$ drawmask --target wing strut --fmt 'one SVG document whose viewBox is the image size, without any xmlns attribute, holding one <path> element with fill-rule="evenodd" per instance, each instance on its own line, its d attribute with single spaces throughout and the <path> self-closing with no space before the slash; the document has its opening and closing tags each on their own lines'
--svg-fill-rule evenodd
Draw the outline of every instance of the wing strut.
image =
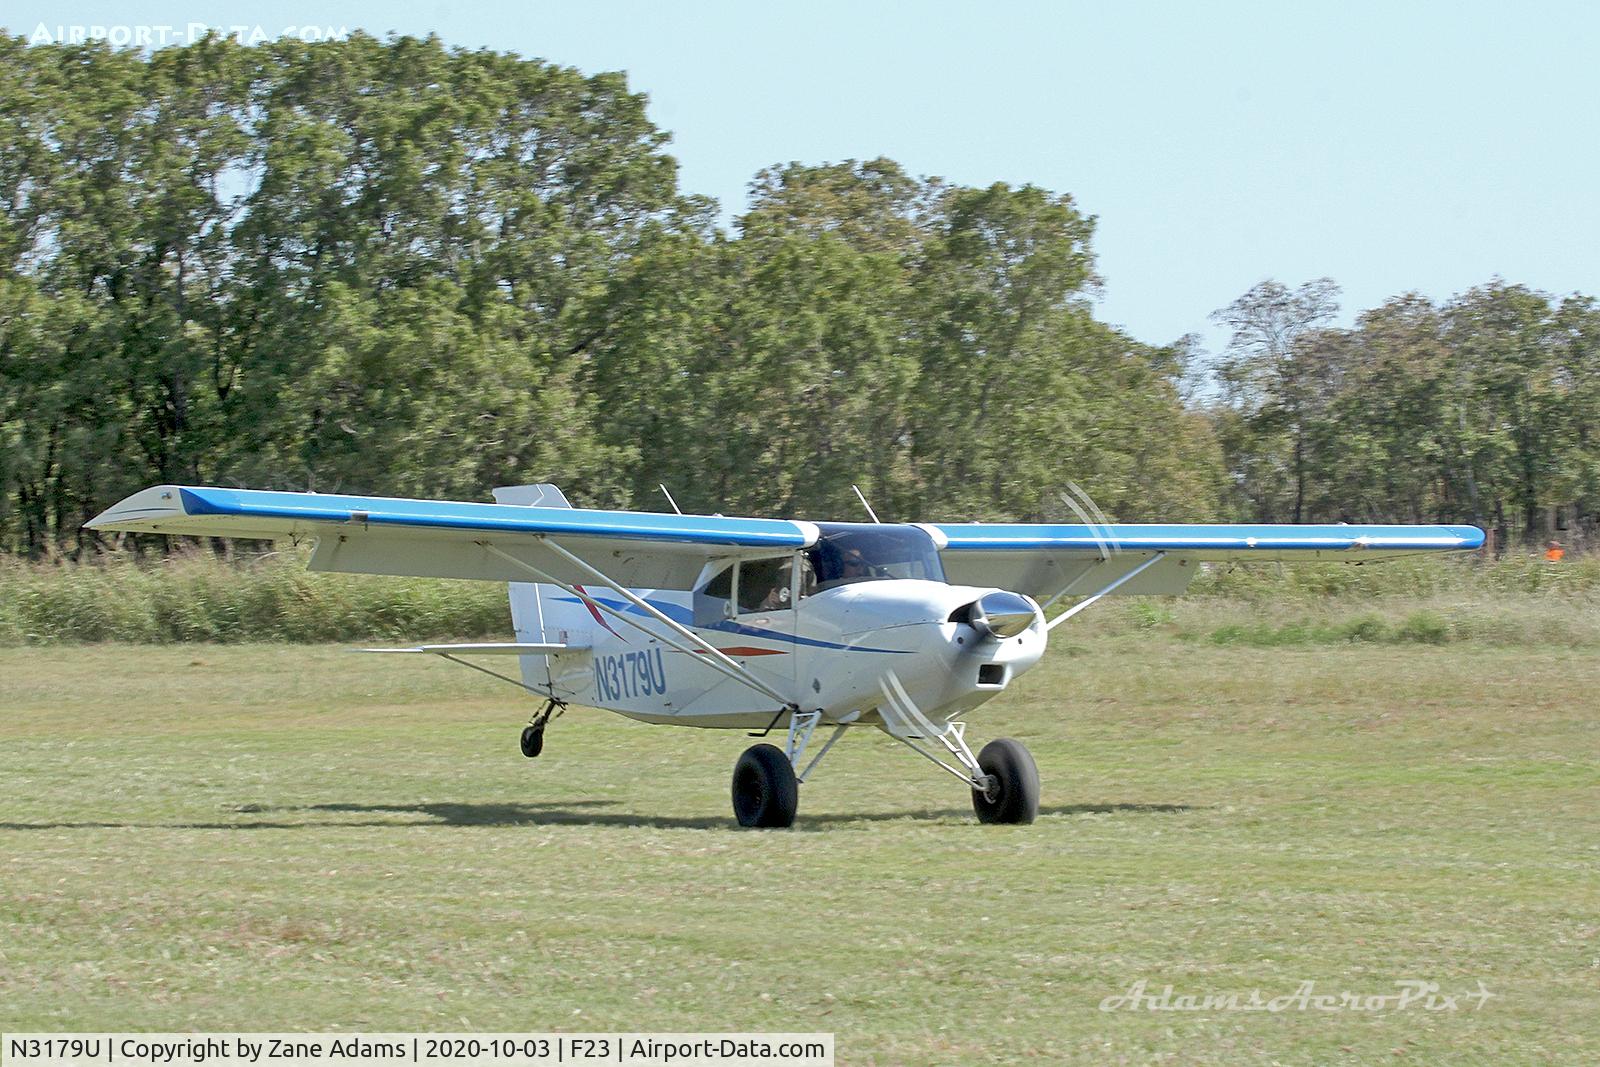
<svg viewBox="0 0 1600 1067">
<path fill-rule="evenodd" d="M 650 629 L 631 616 L 583 594 L 573 586 L 485 541 L 477 542 L 487 551 L 507 562 L 538 577 L 541 581 L 553 584 L 644 633 L 688 654 L 704 653 L 706 663 L 729 677 L 774 700 L 784 708 L 793 710 L 794 704 L 694 632 L 669 617 L 570 551 L 542 535 L 535 535 L 538 541 L 604 586 L 621 596 L 683 638 L 687 645 Z"/>
<path fill-rule="evenodd" d="M 1167 552 L 1161 551 L 1098 591 L 1051 620 L 1046 625 L 1047 630 L 1052 629 L 1069 618 L 1085 609 L 1144 571 L 1165 557 Z"/>
</svg>

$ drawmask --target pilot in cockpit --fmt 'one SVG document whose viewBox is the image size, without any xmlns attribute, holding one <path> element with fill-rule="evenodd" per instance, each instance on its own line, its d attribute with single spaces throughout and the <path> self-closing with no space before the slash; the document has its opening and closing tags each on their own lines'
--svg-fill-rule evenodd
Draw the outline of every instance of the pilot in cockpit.
<svg viewBox="0 0 1600 1067">
<path fill-rule="evenodd" d="M 845 551 L 840 565 L 839 577 L 841 581 L 849 581 L 872 576 L 872 571 L 859 549 L 852 548 Z"/>
</svg>

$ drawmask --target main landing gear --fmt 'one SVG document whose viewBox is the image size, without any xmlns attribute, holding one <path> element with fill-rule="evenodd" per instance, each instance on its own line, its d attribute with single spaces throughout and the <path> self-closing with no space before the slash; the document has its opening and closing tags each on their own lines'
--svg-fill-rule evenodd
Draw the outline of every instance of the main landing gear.
<svg viewBox="0 0 1600 1067">
<path fill-rule="evenodd" d="M 811 738 L 822 718 L 821 711 L 791 711 L 784 748 L 765 743 L 752 746 L 742 753 L 735 765 L 732 781 L 732 800 L 735 816 L 740 826 L 750 828 L 786 828 L 793 824 L 798 806 L 798 789 L 847 728 L 846 724 L 839 724 L 803 770 L 799 770 Z M 780 714 L 771 725 L 776 725 Z"/>
<path fill-rule="evenodd" d="M 969 785 L 978 821 L 988 824 L 1028 824 L 1034 822 L 1039 810 L 1040 782 L 1036 764 L 1026 748 L 1013 738 L 991 740 L 975 757 L 964 741 L 964 723 L 946 723 L 943 733 L 935 736 L 961 766 L 960 770 L 920 745 L 921 736 L 900 736 L 896 738 Z M 785 828 L 793 825 L 797 810 L 800 786 L 847 727 L 838 724 L 833 734 L 800 773 L 796 773 L 810 738 L 821 718 L 821 712 L 793 712 L 784 748 L 766 742 L 744 750 L 736 763 L 732 780 L 732 804 L 739 826 L 750 828 Z"/>
<path fill-rule="evenodd" d="M 539 713 L 532 717 L 521 733 L 520 748 L 523 755 L 530 759 L 538 757 L 542 752 L 544 741 L 544 731 L 551 718 L 563 714 L 567 704 L 552 698 Z"/>
<path fill-rule="evenodd" d="M 740 825 L 749 828 L 784 828 L 792 825 L 797 811 L 799 782 L 789 758 L 776 746 L 763 743 L 748 748 L 739 758 L 735 766 L 732 783 L 732 801 L 735 815 Z"/>
<path fill-rule="evenodd" d="M 1018 741 L 1007 738 L 992 740 L 978 753 L 977 762 L 986 780 L 981 788 L 975 786 L 972 791 L 973 807 L 980 822 L 998 824 L 1031 824 L 1038 814 L 1040 786 L 1037 766 L 1027 749 Z"/>
<path fill-rule="evenodd" d="M 934 736 L 960 766 L 954 766 L 919 743 L 924 738 L 914 735 L 897 734 L 897 739 L 942 768 L 968 784 L 971 789 L 973 807 L 980 822 L 988 824 L 1030 824 L 1038 814 L 1040 786 L 1036 764 L 1026 748 L 1018 741 L 1006 738 L 993 740 L 975 756 L 964 740 L 964 722 L 949 722 Z"/>
</svg>

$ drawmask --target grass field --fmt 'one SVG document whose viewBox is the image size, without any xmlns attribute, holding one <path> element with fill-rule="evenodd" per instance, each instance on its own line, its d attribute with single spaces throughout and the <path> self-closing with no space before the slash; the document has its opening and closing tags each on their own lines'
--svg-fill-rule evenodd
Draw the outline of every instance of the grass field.
<svg viewBox="0 0 1600 1067">
<path fill-rule="evenodd" d="M 513 690 L 443 663 L 350 656 L 331 646 L 94 646 L 0 649 L 0 1028 L 8 1030 L 547 1030 L 823 1030 L 837 1033 L 839 1063 L 1597 1063 L 1600 1054 L 1600 659 L 1591 648 L 1497 647 L 1489 644 L 1250 647 L 1136 632 L 1075 639 L 1069 626 L 1044 664 L 971 721 L 974 740 L 1013 734 L 1033 747 L 1045 782 L 1043 815 L 1032 827 L 977 826 L 960 785 L 878 734 L 847 737 L 804 793 L 794 832 L 738 832 L 728 812 L 727 777 L 745 736 L 648 727 L 580 708 L 553 724 L 544 758 L 523 761 L 514 740 L 528 707 Z M 1493 992 L 1454 1011 L 1100 1011 L 1141 979 L 1150 992 L 1285 995 L 1310 980 L 1318 993 L 1392 994 L 1401 980 L 1434 981 L 1444 993 Z"/>
</svg>

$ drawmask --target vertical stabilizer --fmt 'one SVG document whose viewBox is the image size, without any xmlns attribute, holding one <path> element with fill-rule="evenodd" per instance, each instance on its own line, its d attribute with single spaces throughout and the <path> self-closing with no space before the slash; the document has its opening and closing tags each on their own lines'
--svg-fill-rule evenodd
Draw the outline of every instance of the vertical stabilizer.
<svg viewBox="0 0 1600 1067">
<path fill-rule="evenodd" d="M 557 486 L 550 483 L 539 483 L 534 485 L 498 487 L 492 490 L 496 503 L 524 506 L 571 509 L 571 505 Z"/>
<path fill-rule="evenodd" d="M 517 641 L 525 643 L 566 642 L 562 616 L 571 614 L 564 605 L 541 593 L 557 594 L 559 590 L 534 583 L 509 582 L 510 609 Z M 548 483 L 534 485 L 498 487 L 493 490 L 495 501 L 501 504 L 550 508 L 572 508 L 558 486 Z M 551 678 L 547 657 L 540 655 L 523 655 L 520 660 L 524 684 L 546 692 L 550 692 Z"/>
</svg>

